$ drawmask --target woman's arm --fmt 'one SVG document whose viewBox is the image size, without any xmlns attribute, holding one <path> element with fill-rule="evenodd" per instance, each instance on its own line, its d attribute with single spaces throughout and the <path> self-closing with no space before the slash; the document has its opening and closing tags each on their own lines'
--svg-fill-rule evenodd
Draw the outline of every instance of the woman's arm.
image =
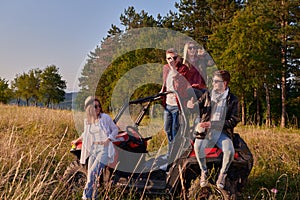
<svg viewBox="0 0 300 200">
<path fill-rule="evenodd" d="M 108 131 L 107 133 L 108 139 L 112 141 L 116 140 L 116 137 L 118 133 L 118 128 L 109 115 L 105 114 L 103 116 L 103 125 L 105 126 L 104 128 Z"/>
<path fill-rule="evenodd" d="M 75 145 L 79 142 L 82 142 L 82 136 L 80 136 L 80 137 L 76 139 L 71 142 L 72 146 L 74 143 Z"/>
</svg>

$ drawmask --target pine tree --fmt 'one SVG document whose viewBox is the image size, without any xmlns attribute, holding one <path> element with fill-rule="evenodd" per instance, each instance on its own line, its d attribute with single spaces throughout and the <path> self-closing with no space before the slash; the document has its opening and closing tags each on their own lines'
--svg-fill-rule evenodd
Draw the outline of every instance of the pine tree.
<svg viewBox="0 0 300 200">
<path fill-rule="evenodd" d="M 39 95 L 41 102 L 43 102 L 46 107 L 49 107 L 51 103 L 52 104 L 56 104 L 64 100 L 65 96 L 64 98 L 65 93 L 64 89 L 66 89 L 66 81 L 62 80 L 62 76 L 59 73 L 59 69 L 54 65 L 50 65 L 52 66 L 47 66 L 43 71 L 40 76 L 41 80 L 40 81 L 40 90 Z"/>
<path fill-rule="evenodd" d="M 8 103 L 8 102 L 12 97 L 12 92 L 10 88 L 9 87 L 8 81 L 4 79 L 3 80 L 0 76 L 0 103 L 4 103 L 4 104 Z"/>
</svg>

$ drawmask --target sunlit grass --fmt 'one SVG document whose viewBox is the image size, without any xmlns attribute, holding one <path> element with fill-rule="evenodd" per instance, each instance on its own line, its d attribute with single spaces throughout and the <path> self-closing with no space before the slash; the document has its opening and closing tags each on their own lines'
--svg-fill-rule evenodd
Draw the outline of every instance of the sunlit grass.
<svg viewBox="0 0 300 200">
<path fill-rule="evenodd" d="M 67 111 L 46 109 L 34 107 L 23 107 L 0 105 L 0 173 L 1 177 L 0 184 L 0 199 L 7 199 L 11 200 L 20 199 L 81 199 L 81 192 L 74 194 L 64 188 L 64 184 L 60 180 L 65 169 L 74 158 L 69 152 L 70 145 L 70 141 L 79 136 L 74 125 L 72 111 Z M 299 186 L 300 174 L 300 131 L 296 129 L 263 128 L 238 126 L 236 129 L 247 143 L 254 156 L 254 166 L 249 178 L 249 183 L 243 194 L 243 199 L 299 199 L 300 184 Z M 154 131 L 148 130 L 147 136 L 152 134 L 153 138 L 149 143 L 148 150 L 152 152 L 159 151 L 162 145 L 165 146 L 167 142 L 163 131 L 153 123 Z M 106 195 L 113 199 L 115 195 L 121 195 L 119 190 L 111 189 Z M 134 194 L 128 198 L 133 199 L 137 199 Z M 140 132 L 145 132 L 142 128 Z"/>
<path fill-rule="evenodd" d="M 33 107 L 21 107 L 0 105 L 0 143 L 1 147 L 0 152 L 1 173 L 0 190 L 0 199 L 59 199 L 57 198 L 66 192 L 59 188 L 60 183 L 59 179 L 67 164 L 70 160 L 69 153 L 69 142 L 76 134 L 72 120 L 72 116 L 71 112 L 67 111 L 44 109 Z M 65 199 L 63 195 L 61 199 Z"/>
<path fill-rule="evenodd" d="M 248 144 L 254 156 L 254 166 L 249 178 L 249 183 L 244 195 L 245 196 L 251 197 L 251 199 L 276 199 L 300 199 L 300 186 L 299 182 L 300 178 L 300 131 L 297 129 L 286 129 L 274 128 L 270 129 L 264 128 L 259 128 L 251 126 L 247 127 L 240 126 L 235 130 L 238 131 Z"/>
</svg>

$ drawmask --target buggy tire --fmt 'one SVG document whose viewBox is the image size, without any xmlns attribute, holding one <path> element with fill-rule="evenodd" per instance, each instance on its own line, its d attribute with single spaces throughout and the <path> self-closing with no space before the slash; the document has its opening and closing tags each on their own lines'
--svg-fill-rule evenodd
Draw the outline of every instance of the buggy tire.
<svg viewBox="0 0 300 200">
<path fill-rule="evenodd" d="M 200 177 L 197 177 L 192 183 L 190 189 L 189 187 L 188 195 L 188 199 L 195 200 L 230 200 L 228 193 L 224 190 L 223 189 L 219 189 L 214 185 L 210 183 L 207 186 L 203 187 L 200 186 Z"/>
<path fill-rule="evenodd" d="M 87 180 L 87 170 L 85 166 L 81 164 L 80 164 L 79 160 L 75 160 L 68 166 L 64 173 L 62 180 L 63 181 L 65 186 L 69 189 L 76 192 L 76 191 L 83 190 L 86 182 Z"/>
</svg>

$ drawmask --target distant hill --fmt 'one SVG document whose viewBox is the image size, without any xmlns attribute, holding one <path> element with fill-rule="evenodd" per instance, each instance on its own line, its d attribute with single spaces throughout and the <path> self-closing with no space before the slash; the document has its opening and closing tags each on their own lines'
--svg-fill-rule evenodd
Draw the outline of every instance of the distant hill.
<svg viewBox="0 0 300 200">
<path fill-rule="evenodd" d="M 72 97 L 75 98 L 76 98 L 76 97 L 78 93 L 79 92 L 73 92 L 69 93 L 65 93 L 65 100 L 62 102 L 61 103 L 50 106 L 51 108 L 58 109 L 71 110 L 72 108 Z M 14 99 L 10 101 L 9 104 L 16 105 L 17 105 L 17 101 L 18 100 Z M 19 105 L 24 106 L 26 106 L 26 101 L 21 100 Z M 42 104 L 38 104 L 38 106 L 42 107 Z"/>
<path fill-rule="evenodd" d="M 64 109 L 71 110 L 72 108 L 72 101 L 73 97 L 75 99 L 77 96 L 78 92 L 73 92 L 71 93 L 66 93 L 65 96 L 65 100 L 57 105 L 56 106 L 60 109 Z"/>
</svg>

